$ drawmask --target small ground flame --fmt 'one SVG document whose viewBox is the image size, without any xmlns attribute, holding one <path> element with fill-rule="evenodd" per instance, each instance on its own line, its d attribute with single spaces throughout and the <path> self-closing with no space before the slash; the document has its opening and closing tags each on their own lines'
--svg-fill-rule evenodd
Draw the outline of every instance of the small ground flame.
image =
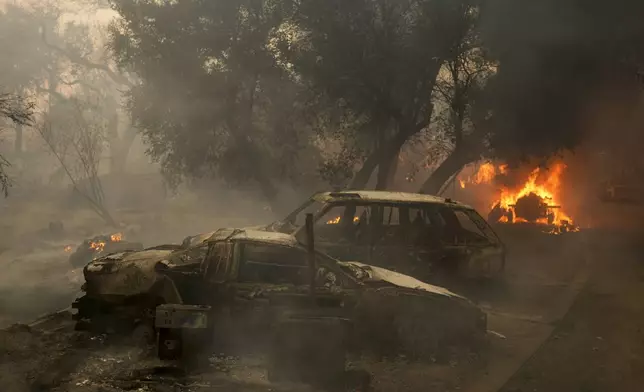
<svg viewBox="0 0 644 392">
<path fill-rule="evenodd" d="M 68 253 L 72 252 L 73 249 L 71 245 L 68 245 L 64 247 L 64 251 Z"/>
<path fill-rule="evenodd" d="M 103 251 L 104 248 L 106 243 L 102 241 L 93 242 L 95 241 L 93 241 L 89 243 L 89 245 L 90 249 L 95 250 L 93 251 L 99 252 Z"/>
<path fill-rule="evenodd" d="M 115 233 L 110 236 L 110 240 L 113 242 L 118 242 L 122 241 L 123 235 L 122 233 Z"/>
</svg>

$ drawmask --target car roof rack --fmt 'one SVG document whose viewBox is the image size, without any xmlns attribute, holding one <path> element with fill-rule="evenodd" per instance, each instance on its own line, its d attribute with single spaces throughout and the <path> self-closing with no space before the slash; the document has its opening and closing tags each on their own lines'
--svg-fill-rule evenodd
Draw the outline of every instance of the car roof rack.
<svg viewBox="0 0 644 392">
<path fill-rule="evenodd" d="M 361 198 L 360 194 L 356 193 L 348 192 L 331 192 L 330 191 L 329 196 L 334 197 L 342 197 L 357 198 Z"/>
</svg>

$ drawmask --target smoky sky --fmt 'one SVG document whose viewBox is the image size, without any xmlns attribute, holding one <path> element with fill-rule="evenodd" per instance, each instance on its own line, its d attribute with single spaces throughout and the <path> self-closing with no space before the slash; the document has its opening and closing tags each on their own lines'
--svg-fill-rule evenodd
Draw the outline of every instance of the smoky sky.
<svg viewBox="0 0 644 392">
<path fill-rule="evenodd" d="M 633 104 L 642 86 L 637 77 L 638 67 L 641 63 L 639 55 L 644 49 L 644 0 L 599 1 L 595 0 L 488 0 L 482 10 L 480 27 L 482 38 L 492 57 L 498 61 L 498 73 L 488 85 L 488 104 L 493 114 L 492 144 L 498 156 L 509 159 L 527 155 L 547 155 L 562 149 L 572 149 L 584 140 L 584 117 L 589 115 L 587 109 L 592 102 L 596 111 L 598 100 L 623 100 L 624 105 Z"/>
</svg>

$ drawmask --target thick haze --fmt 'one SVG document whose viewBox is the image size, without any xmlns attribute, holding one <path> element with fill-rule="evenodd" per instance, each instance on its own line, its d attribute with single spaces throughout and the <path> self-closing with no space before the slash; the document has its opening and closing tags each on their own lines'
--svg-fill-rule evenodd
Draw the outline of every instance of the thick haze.
<svg viewBox="0 0 644 392">
<path fill-rule="evenodd" d="M 536 152 L 552 150 L 562 139 L 565 145 L 573 147 L 590 134 L 601 130 L 587 128 L 596 121 L 596 116 L 607 116 L 617 120 L 629 115 L 640 108 L 639 97 L 642 85 L 638 83 L 638 74 L 642 69 L 641 52 L 644 33 L 644 3 L 636 0 L 606 1 L 571 1 L 489 0 L 482 14 L 481 28 L 490 51 L 500 62 L 499 73 L 494 86 L 497 90 L 497 104 L 502 112 L 495 132 L 511 136 L 499 143 L 499 148 L 510 157 L 518 145 L 530 144 Z M 616 104 L 622 108 L 618 113 L 613 110 Z M 516 128 L 529 130 L 519 133 Z M 611 128 L 602 132 L 615 132 Z"/>
</svg>

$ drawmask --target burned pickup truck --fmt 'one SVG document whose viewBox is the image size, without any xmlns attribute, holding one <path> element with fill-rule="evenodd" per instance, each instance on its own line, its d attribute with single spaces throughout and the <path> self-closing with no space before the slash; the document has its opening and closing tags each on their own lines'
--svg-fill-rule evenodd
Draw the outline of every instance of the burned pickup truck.
<svg viewBox="0 0 644 392">
<path fill-rule="evenodd" d="M 366 191 L 318 192 L 281 221 L 276 222 L 262 229 L 292 234 L 302 241 L 304 236 L 304 219 L 307 213 L 313 213 L 315 222 L 315 244 L 330 255 L 342 260 L 362 260 L 369 264 L 380 266 L 413 276 L 424 281 L 435 281 L 437 275 L 447 275 L 475 278 L 488 278 L 500 276 L 505 267 L 505 249 L 502 242 L 486 220 L 471 207 L 452 200 L 429 195 L 396 192 Z"/>
<path fill-rule="evenodd" d="M 321 252 L 315 252 L 315 275 L 312 283 L 308 260 L 310 254 L 292 235 L 262 231 L 221 229 L 203 244 L 183 251 L 200 255 L 196 257 L 178 257 L 176 251 L 164 254 L 147 251 L 118 256 L 112 255 L 112 260 L 94 261 L 86 268 L 87 294 L 96 304 L 109 302 L 113 310 L 117 305 L 123 314 L 129 314 L 133 323 L 151 323 L 159 334 L 159 353 L 162 358 L 172 358 L 180 355 L 185 334 L 199 333 L 199 344 L 210 341 L 218 347 L 229 345 L 231 349 L 263 347 L 276 316 L 275 308 L 283 308 L 295 298 L 307 298 L 312 286 L 317 309 L 324 309 L 314 316 L 320 319 L 320 312 L 331 312 L 334 319 L 347 319 L 352 324 L 351 345 L 357 350 L 375 351 L 383 355 L 401 351 L 411 356 L 431 355 L 446 346 L 478 343 L 486 334 L 486 314 L 468 300 L 447 290 L 392 271 L 358 262 L 340 262 Z M 101 318 L 95 307 L 93 311 L 81 311 L 89 323 Z M 100 275 L 104 275 L 102 288 L 94 287 Z"/>
<path fill-rule="evenodd" d="M 157 293 L 160 284 L 156 279 L 155 264 L 161 261 L 180 265 L 202 260 L 207 251 L 207 240 L 214 232 L 186 237 L 181 245 L 167 244 L 140 250 L 132 249 L 112 253 L 95 258 L 85 265 L 83 271 L 85 282 L 81 288 L 85 295 L 76 299 L 72 305 L 77 311 L 73 318 L 77 321 L 77 329 L 90 329 L 98 332 L 119 331 L 128 331 L 140 324 L 147 325 L 151 323 L 155 307 L 164 301 L 164 293 Z"/>
</svg>

